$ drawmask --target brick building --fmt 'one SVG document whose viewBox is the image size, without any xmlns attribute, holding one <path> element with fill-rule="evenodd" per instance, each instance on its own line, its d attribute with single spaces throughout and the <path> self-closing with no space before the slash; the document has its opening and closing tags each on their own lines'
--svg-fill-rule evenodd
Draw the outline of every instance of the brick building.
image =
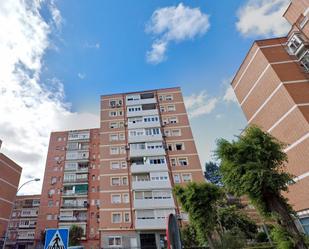
<svg viewBox="0 0 309 249">
<path fill-rule="evenodd" d="M 175 213 L 186 220 L 186 215 L 181 212 L 172 192 L 173 184 L 184 184 L 191 181 L 204 181 L 201 167 L 183 100 L 180 87 L 172 88 L 101 96 L 101 126 L 100 130 L 101 138 L 100 148 L 101 162 L 100 176 L 101 190 L 100 197 L 102 204 L 100 210 L 100 236 L 102 248 L 124 247 L 153 248 L 163 248 L 165 243 L 166 216 L 170 213 Z"/>
<path fill-rule="evenodd" d="M 34 237 L 38 214 L 38 210 L 40 203 L 40 195 L 25 195 L 23 196 L 17 196 L 14 205 L 12 215 L 9 226 L 8 238 L 6 244 L 6 248 L 10 248 L 27 249 L 33 248 L 34 242 Z"/>
<path fill-rule="evenodd" d="M 68 227 L 75 224 L 83 228 L 84 232 L 82 244 L 88 249 L 124 247 L 159 248 L 164 247 L 165 239 L 166 217 L 169 213 L 175 213 L 186 220 L 186 215 L 182 213 L 172 193 L 173 184 L 184 184 L 191 181 L 204 181 L 201 167 L 184 104 L 180 88 L 169 88 L 139 92 L 108 95 L 101 96 L 101 128 L 97 129 L 56 132 L 51 134 L 47 159 L 35 238 L 38 246 L 40 242 L 40 234 L 45 228 Z"/>
<path fill-rule="evenodd" d="M 36 242 L 39 246 L 41 238 L 40 234 L 47 228 L 69 228 L 74 224 L 83 228 L 84 234 L 82 240 L 82 244 L 89 248 L 98 248 L 99 244 L 99 236 L 98 232 L 99 220 L 99 157 L 99 129 L 90 129 L 88 130 L 77 130 L 51 133 L 45 171 L 37 225 L 35 237 Z"/>
<path fill-rule="evenodd" d="M 243 111 L 249 123 L 258 125 L 264 130 L 269 132 L 281 141 L 287 144 L 285 151 L 287 153 L 289 161 L 287 165 L 287 170 L 295 176 L 296 184 L 290 186 L 287 196 L 294 209 L 296 210 L 307 233 L 309 233 L 309 114 L 309 21 L 309 0 L 293 0 L 284 14 L 284 16 L 291 25 L 291 29 L 286 37 L 275 38 L 255 41 L 249 51 L 232 82 L 232 86 Z"/>
<path fill-rule="evenodd" d="M 5 235 L 8 224 L 9 219 L 12 209 L 16 194 L 18 187 L 21 174 L 22 168 L 9 158 L 2 153 L 0 153 L 0 173 L 1 171 L 0 178 L 0 211 L 1 209 L 0 216 L 0 246 L 2 245 Z M 0 149 L 1 147 L 1 139 L 0 141 Z"/>
</svg>

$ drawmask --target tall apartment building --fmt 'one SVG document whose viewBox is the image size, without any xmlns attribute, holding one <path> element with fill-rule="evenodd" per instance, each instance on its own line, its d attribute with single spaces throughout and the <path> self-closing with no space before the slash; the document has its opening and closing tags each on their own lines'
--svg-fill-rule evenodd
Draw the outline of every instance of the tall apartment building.
<svg viewBox="0 0 309 249">
<path fill-rule="evenodd" d="M 101 204 L 100 211 L 100 238 L 101 248 L 163 248 L 166 242 L 165 234 L 166 224 L 166 216 L 170 213 L 175 213 L 186 220 L 186 215 L 182 213 L 172 193 L 172 187 L 176 184 L 184 184 L 191 181 L 204 181 L 201 166 L 195 146 L 180 87 L 163 89 L 101 96 L 100 156 L 101 154 L 100 181 L 101 190 L 100 195 Z"/>
<path fill-rule="evenodd" d="M 99 246 L 99 206 L 100 202 L 99 197 L 100 184 L 99 177 L 99 129 L 92 129 L 88 130 L 77 130 L 51 133 L 45 171 L 37 225 L 35 237 L 37 248 L 41 241 L 41 233 L 47 228 L 70 228 L 73 224 L 82 227 L 84 232 L 82 243 L 87 249 L 97 249 Z"/>
<path fill-rule="evenodd" d="M 12 215 L 9 226 L 8 238 L 6 244 L 6 248 L 15 248 L 32 249 L 34 245 L 34 238 L 36 223 L 37 225 L 38 210 L 40 203 L 40 195 L 25 195 L 23 196 L 17 196 L 14 205 Z"/>
<path fill-rule="evenodd" d="M 232 82 L 233 89 L 249 123 L 258 125 L 270 133 L 281 141 L 287 144 L 285 151 L 287 153 L 289 161 L 287 165 L 287 170 L 295 176 L 296 184 L 290 186 L 287 196 L 294 209 L 296 210 L 307 233 L 309 233 L 309 76 L 309 0 L 293 0 L 284 14 L 284 16 L 292 26 L 290 31 L 286 37 L 277 38 L 255 41 L 235 76 Z"/>
<path fill-rule="evenodd" d="M 0 246 L 1 246 L 5 237 L 5 235 L 9 220 L 13 205 L 18 187 L 21 174 L 22 168 L 9 158 L 2 153 L 0 153 L 0 198 Z M 1 146 L 1 139 L 0 141 L 0 148 Z"/>
</svg>

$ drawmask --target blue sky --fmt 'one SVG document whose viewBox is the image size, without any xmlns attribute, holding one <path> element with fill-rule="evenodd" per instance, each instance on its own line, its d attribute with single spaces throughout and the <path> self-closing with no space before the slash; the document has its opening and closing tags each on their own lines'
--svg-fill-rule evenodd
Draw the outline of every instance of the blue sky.
<svg viewBox="0 0 309 249">
<path fill-rule="evenodd" d="M 37 174 L 42 177 L 50 131 L 56 130 L 98 127 L 99 97 L 103 94 L 178 86 L 182 88 L 188 110 L 193 131 L 202 163 L 211 159 L 212 152 L 215 148 L 215 139 L 222 137 L 230 139 L 247 125 L 244 116 L 228 85 L 255 38 L 256 39 L 287 34 L 288 26 L 281 15 L 290 0 L 265 0 L 179 1 L 157 0 L 138 1 L 98 0 L 85 1 L 77 0 L 45 0 L 40 3 L 33 1 L 24 2 L 11 0 L 0 4 L 0 22 L 6 23 L 4 31 L 0 31 L 0 52 L 8 56 L 1 59 L 0 85 L 2 89 L 0 101 L 0 111 L 6 117 L 0 121 L 0 138 L 4 140 L 3 151 L 24 167 L 22 182 Z M 41 186 L 35 185 L 35 193 Z"/>
</svg>

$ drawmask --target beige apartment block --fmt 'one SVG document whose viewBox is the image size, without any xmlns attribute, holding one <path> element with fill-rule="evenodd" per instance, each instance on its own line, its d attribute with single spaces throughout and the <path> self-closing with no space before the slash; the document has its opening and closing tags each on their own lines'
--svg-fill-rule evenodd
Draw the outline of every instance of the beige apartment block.
<svg viewBox="0 0 309 249">
<path fill-rule="evenodd" d="M 293 207 L 297 211 L 301 222 L 306 232 L 309 233 L 309 20 L 309 1 L 305 0 L 293 0 L 284 14 L 284 16 L 292 26 L 290 31 L 286 37 L 275 38 L 255 41 L 249 51 L 232 82 L 232 86 L 243 111 L 248 121 L 248 124 L 256 124 L 266 131 L 270 132 L 275 137 L 286 144 L 285 152 L 287 153 L 288 157 L 287 171 L 295 176 L 296 184 L 289 186 L 289 191 L 286 195 Z"/>
</svg>

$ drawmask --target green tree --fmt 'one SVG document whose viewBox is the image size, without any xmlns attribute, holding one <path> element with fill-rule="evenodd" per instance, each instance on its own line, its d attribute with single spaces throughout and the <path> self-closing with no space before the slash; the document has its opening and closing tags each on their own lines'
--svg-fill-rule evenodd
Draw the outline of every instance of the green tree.
<svg viewBox="0 0 309 249">
<path fill-rule="evenodd" d="M 255 126 L 251 126 L 235 141 L 229 142 L 223 139 L 218 140 L 216 155 L 221 161 L 220 170 L 222 174 L 222 180 L 227 190 L 240 196 L 247 195 L 251 201 L 264 216 L 268 216 L 272 215 L 276 217 L 279 224 L 289 232 L 295 242 L 295 248 L 300 249 L 308 248 L 304 242 L 303 236 L 299 232 L 291 215 L 292 209 L 282 194 L 283 191 L 287 191 L 288 186 L 292 181 L 292 176 L 284 171 L 284 165 L 287 161 L 287 156 L 283 151 L 284 145 L 268 133 L 264 132 L 259 128 Z"/>
<path fill-rule="evenodd" d="M 225 230 L 233 231 L 237 230 L 243 233 L 246 237 L 246 238 L 251 239 L 255 238 L 257 233 L 257 226 L 254 221 L 253 221 L 245 214 L 239 209 L 236 206 L 232 205 L 233 206 L 228 206 L 222 207 L 218 209 L 218 220 L 220 224 L 224 229 Z"/>
<path fill-rule="evenodd" d="M 219 186 L 222 186 L 220 170 L 219 171 L 219 166 L 215 163 L 210 161 L 205 164 L 205 171 L 204 175 L 207 180 L 212 183 Z"/>
<path fill-rule="evenodd" d="M 198 238 L 201 244 L 205 243 L 207 241 L 211 249 L 214 249 L 212 234 L 215 229 L 217 222 L 217 215 L 216 211 L 218 203 L 218 201 L 222 199 L 223 195 L 222 191 L 219 187 L 209 183 L 193 183 L 195 182 L 187 184 L 185 187 L 178 185 L 175 186 L 174 191 L 184 211 L 188 213 L 190 221 L 193 226 L 197 232 Z"/>
<path fill-rule="evenodd" d="M 73 224 L 70 228 L 69 233 L 69 246 L 75 246 L 80 245 L 80 240 L 83 235 L 83 230 L 80 226 L 74 225 Z"/>
<path fill-rule="evenodd" d="M 197 237 L 197 233 L 195 229 L 191 224 L 188 224 L 181 228 L 181 234 L 182 244 L 184 248 L 198 247 L 201 246 L 200 242 L 199 242 Z"/>
</svg>

